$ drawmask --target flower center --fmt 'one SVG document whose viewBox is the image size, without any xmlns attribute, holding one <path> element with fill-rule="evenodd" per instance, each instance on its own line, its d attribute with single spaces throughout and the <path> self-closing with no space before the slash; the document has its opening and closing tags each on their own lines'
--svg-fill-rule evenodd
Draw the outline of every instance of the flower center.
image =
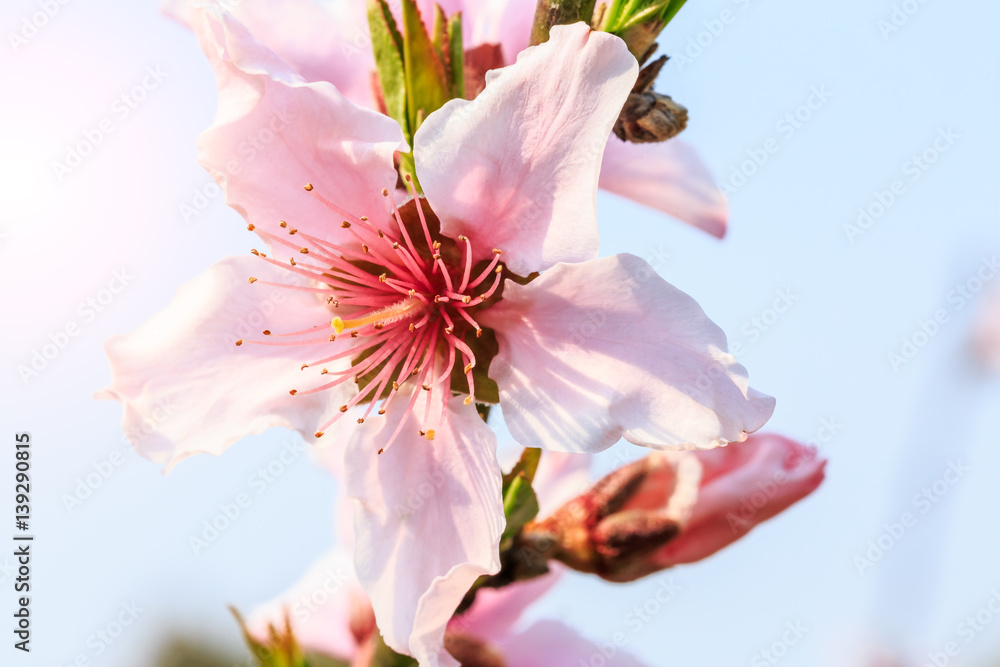
<svg viewBox="0 0 1000 667">
<path fill-rule="evenodd" d="M 497 389 L 484 373 L 496 351 L 495 337 L 476 322 L 475 312 L 499 299 L 505 272 L 498 248 L 477 261 L 471 240 L 461 235 L 455 241 L 441 235 L 438 219 L 416 194 L 400 209 L 391 198 L 393 215 L 386 230 L 373 224 L 367 217 L 352 216 L 321 196 L 310 183 L 304 189 L 344 219 L 340 226 L 354 239 L 337 244 L 308 235 L 281 221 L 278 226 L 304 243 L 295 243 L 286 236 L 256 230 L 275 245 L 297 250 L 304 258 L 283 263 L 253 249 L 252 254 L 312 281 L 310 286 L 251 281 L 315 293 L 325 298 L 333 318 L 302 331 L 279 334 L 264 329 L 265 339 L 245 342 L 266 345 L 311 345 L 333 342 L 333 354 L 301 364 L 301 370 L 318 368 L 324 382 L 306 390 L 290 389 L 291 395 L 309 395 L 352 382 L 357 385 L 358 392 L 314 434 L 318 437 L 353 406 L 367 402 L 369 407 L 357 421 L 362 424 L 376 406 L 383 416 L 406 381 L 427 392 L 419 435 L 432 439 L 451 395 L 464 393 L 467 406 L 479 395 L 492 402 Z M 412 390 L 405 411 L 413 411 L 422 392 Z M 399 419 L 399 426 L 384 446 L 389 446 L 407 420 Z M 338 370 L 322 366 L 339 360 Z M 477 378 L 482 388 L 477 395 Z M 480 360 L 484 368 L 475 371 Z M 324 337 L 314 337 L 325 330 Z"/>
</svg>

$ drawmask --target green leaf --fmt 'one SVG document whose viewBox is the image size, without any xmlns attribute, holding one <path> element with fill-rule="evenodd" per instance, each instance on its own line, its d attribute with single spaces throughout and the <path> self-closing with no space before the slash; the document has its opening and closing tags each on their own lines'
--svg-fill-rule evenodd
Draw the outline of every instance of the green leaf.
<svg viewBox="0 0 1000 667">
<path fill-rule="evenodd" d="M 230 607 L 230 611 L 236 618 L 248 647 L 260 667 L 308 667 L 302 652 L 291 630 L 290 621 L 286 616 L 285 627 L 280 630 L 273 626 L 269 627 L 270 638 L 267 643 L 259 642 L 248 630 L 241 614 L 234 607 Z"/>
<path fill-rule="evenodd" d="M 415 133 L 419 127 L 421 120 L 442 106 L 449 98 L 447 81 L 443 64 L 422 20 L 415 0 L 402 0 L 402 11 L 404 31 L 403 50 L 403 62 L 406 79 L 407 118 L 410 132 Z"/>
<path fill-rule="evenodd" d="M 380 634 L 376 636 L 375 652 L 370 663 L 370 667 L 418 667 L 417 661 L 410 657 L 398 654 L 385 644 Z"/>
<path fill-rule="evenodd" d="M 540 460 L 542 450 L 538 448 L 526 448 L 517 462 L 511 470 L 503 476 L 503 493 L 505 497 L 511 485 L 516 478 L 523 474 L 526 479 L 529 483 L 533 482 Z"/>
<path fill-rule="evenodd" d="M 687 0 L 673 0 L 662 16 L 661 20 L 664 26 L 668 24 L 684 5 Z"/>
<path fill-rule="evenodd" d="M 377 72 L 383 95 L 387 114 L 401 125 L 408 142 L 412 144 L 412 131 L 409 126 L 407 112 L 406 77 L 404 69 L 404 43 L 392 13 L 385 0 L 369 0 L 368 9 L 368 17 Z"/>
<path fill-rule="evenodd" d="M 305 658 L 305 663 L 306 667 L 349 667 L 349 663 L 326 656 L 314 654 L 307 654 Z"/>
<path fill-rule="evenodd" d="M 500 549 L 501 553 L 509 549 L 514 538 L 526 524 L 537 516 L 539 509 L 537 497 L 526 474 L 522 472 L 513 479 L 503 498 L 504 508 L 507 524 L 501 539 Z"/>
<path fill-rule="evenodd" d="M 465 98 L 465 80 L 462 17 L 461 13 L 456 13 L 450 17 L 448 24 L 449 50 L 448 63 L 450 69 L 451 89 L 451 97 L 461 99 Z"/>
</svg>

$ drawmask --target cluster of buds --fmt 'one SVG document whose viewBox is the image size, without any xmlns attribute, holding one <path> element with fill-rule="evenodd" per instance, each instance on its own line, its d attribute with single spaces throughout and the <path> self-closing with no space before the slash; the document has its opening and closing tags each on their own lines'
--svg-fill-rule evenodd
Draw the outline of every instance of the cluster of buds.
<svg viewBox="0 0 1000 667">
<path fill-rule="evenodd" d="M 812 492 L 823 480 L 825 463 L 815 449 L 776 435 L 761 435 L 728 447 L 696 452 L 656 453 L 616 470 L 546 518 L 526 524 L 518 539 L 523 552 L 536 560 L 553 559 L 579 571 L 595 574 L 609 581 L 628 582 L 679 564 L 701 560 L 740 538 L 754 526 L 774 516 Z"/>
</svg>

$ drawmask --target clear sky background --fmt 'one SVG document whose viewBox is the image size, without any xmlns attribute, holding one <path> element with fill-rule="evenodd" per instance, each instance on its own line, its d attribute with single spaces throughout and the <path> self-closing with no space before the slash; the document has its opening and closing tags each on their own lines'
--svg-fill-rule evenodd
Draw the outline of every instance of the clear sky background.
<svg viewBox="0 0 1000 667">
<path fill-rule="evenodd" d="M 599 195 L 603 253 L 658 254 L 660 275 L 694 296 L 729 335 L 757 388 L 778 397 L 778 408 L 767 428 L 803 440 L 820 439 L 830 461 L 827 480 L 816 494 L 709 560 L 634 584 L 616 587 L 574 575 L 532 613 L 566 620 L 598 645 L 624 630 L 629 650 L 652 665 L 861 665 L 878 648 L 920 658 L 954 640 L 961 648 L 951 665 L 983 666 L 1000 653 L 1000 616 L 969 633 L 959 626 L 1000 592 L 1000 484 L 1000 380 L 977 368 L 969 352 L 970 328 L 995 278 L 970 298 L 955 296 L 1000 250 L 997 186 L 1000 5 L 969 0 L 798 2 L 771 0 L 691 0 L 660 39 L 673 58 L 658 85 L 691 110 L 686 140 L 696 145 L 720 181 L 731 184 L 731 231 L 723 242 L 611 195 Z M 128 332 L 166 305 L 178 286 L 224 255 L 244 253 L 254 241 L 219 197 L 196 200 L 211 179 L 196 163 L 195 137 L 211 123 L 217 94 L 210 68 L 189 32 L 159 15 L 156 3 L 71 0 L 16 51 L 7 36 L 39 9 L 38 0 L 5 0 L 0 18 L 0 279 L 4 303 L 0 372 L 3 399 L 0 510 L 12 506 L 13 432 L 27 430 L 33 435 L 34 651 L 27 660 L 3 644 L 2 664 L 69 665 L 81 654 L 101 667 L 147 665 L 168 636 L 179 633 L 237 648 L 240 640 L 225 605 L 247 609 L 287 588 L 333 541 L 335 487 L 327 474 L 300 455 L 258 496 L 248 478 L 275 459 L 290 436 L 277 431 L 245 440 L 219 458 L 191 458 L 168 476 L 131 452 L 122 438 L 120 405 L 90 398 L 110 377 L 101 344 L 110 335 Z M 195 555 L 187 542 L 226 502 L 249 490 L 253 503 L 211 547 Z M 78 332 L 40 374 L 24 382 L 16 369 L 68 324 Z M 78 167 L 60 178 L 51 167 L 70 146 L 97 130 L 103 139 Z M 912 499 L 955 464 L 969 469 L 925 513 Z M 665 576 L 681 590 L 637 629 L 629 614 L 650 599 Z M 940 309 L 948 318 L 906 364 L 889 360 Z M 63 497 L 108 460 L 114 471 L 80 504 L 68 509 Z M 142 612 L 110 646 L 93 638 L 133 602 Z M 864 229 L 849 228 L 898 179 L 894 201 Z M 10 557 L 0 556 L 0 613 L 14 610 Z M 781 640 L 789 623 L 806 629 L 776 663 L 759 654 Z M 149 67 L 162 78 L 128 109 L 119 100 L 146 77 Z M 857 563 L 880 538 L 893 545 L 861 573 Z M 884 537 L 905 511 L 917 520 L 899 539 Z M 118 272 L 127 285 L 95 308 Z M 943 136 L 934 162 L 912 162 Z M 793 304 L 775 318 L 768 311 L 784 293 Z M 179 207 L 203 205 L 205 210 L 185 221 Z M 746 162 L 766 146 L 772 149 L 760 167 Z"/>
</svg>

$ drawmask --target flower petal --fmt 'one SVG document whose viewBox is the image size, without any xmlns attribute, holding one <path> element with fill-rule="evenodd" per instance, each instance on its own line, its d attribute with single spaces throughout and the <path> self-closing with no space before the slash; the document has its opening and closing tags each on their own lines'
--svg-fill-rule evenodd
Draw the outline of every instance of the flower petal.
<svg viewBox="0 0 1000 667">
<path fill-rule="evenodd" d="M 277 331 L 299 331 L 329 319 L 329 313 L 313 294 L 247 283 L 249 275 L 265 280 L 291 282 L 287 273 L 253 257 L 225 258 L 182 287 L 170 305 L 128 335 L 112 337 L 105 345 L 112 371 L 112 384 L 97 397 L 121 400 L 125 409 L 123 429 L 140 455 L 170 468 L 187 456 L 202 452 L 217 455 L 245 435 L 260 433 L 273 425 L 293 428 L 311 436 L 323 414 L 342 402 L 345 396 L 336 390 L 310 395 L 290 396 L 289 390 L 304 383 L 301 364 L 328 354 L 330 343 L 291 347 L 244 344 L 238 347 L 234 343 L 239 338 L 262 338 L 261 331 L 270 324 Z"/>
<path fill-rule="evenodd" d="M 553 561 L 550 573 L 536 578 L 511 584 L 501 588 L 483 588 L 478 591 L 475 602 L 464 614 L 454 617 L 447 626 L 450 631 L 471 635 L 491 643 L 504 640 L 512 634 L 514 627 L 530 606 L 550 591 L 559 581 L 563 572 L 561 565 Z"/>
<path fill-rule="evenodd" d="M 746 371 L 726 350 L 726 335 L 708 318 L 694 300 L 659 277 L 648 263 L 632 255 L 623 254 L 584 263 L 558 265 L 524 287 L 508 281 L 502 302 L 478 315 L 481 323 L 495 330 L 500 346 L 489 373 L 499 386 L 502 410 L 511 434 L 522 444 L 573 452 L 602 451 L 623 436 L 632 443 L 657 448 L 708 448 L 743 439 L 768 421 L 775 401 L 749 388 Z"/>
<path fill-rule="evenodd" d="M 472 406 L 465 406 L 461 397 L 452 398 L 432 442 L 417 435 L 423 426 L 415 414 L 390 409 L 383 422 L 373 420 L 347 432 L 345 459 L 347 495 L 358 501 L 355 519 L 355 566 L 359 578 L 371 598 L 379 627 L 387 644 L 398 652 L 414 655 L 422 665 L 458 665 L 443 649 L 444 633 L 452 614 L 477 576 L 499 571 L 498 544 L 505 524 L 501 496 L 501 473 L 496 457 L 496 438 Z M 382 455 L 376 454 L 403 417 L 406 421 L 398 438 Z M 405 392 L 393 400 L 406 401 Z"/>
<path fill-rule="evenodd" d="M 604 155 L 599 182 L 600 188 L 664 212 L 720 238 L 725 235 L 728 215 L 726 201 L 707 168 L 692 147 L 676 139 L 661 143 L 641 144 L 626 143 L 613 136 L 609 140 Z"/>
<path fill-rule="evenodd" d="M 351 553 L 343 548 L 334 548 L 317 561 L 291 588 L 274 599 L 255 608 L 247 619 L 248 631 L 261 642 L 269 640 L 269 627 L 284 628 L 286 616 L 291 623 L 295 638 L 305 649 L 340 659 L 350 660 L 358 650 L 359 641 L 351 629 L 371 613 L 370 606 L 354 575 Z"/>
<path fill-rule="evenodd" d="M 344 216 L 325 205 L 316 195 L 320 195 L 354 216 L 389 216 L 389 202 L 381 195 L 382 188 L 394 189 L 397 176 L 393 164 L 394 151 L 405 146 L 401 129 L 395 121 L 379 113 L 354 106 L 331 83 L 304 83 L 294 69 L 255 39 L 248 30 L 226 11 L 197 9 L 193 13 L 194 28 L 200 42 L 215 69 L 219 87 L 219 103 L 215 123 L 199 137 L 199 160 L 225 189 L 228 203 L 262 231 L 279 232 L 277 221 L 286 219 L 290 226 L 325 239 L 337 239 Z M 306 183 L 314 184 L 315 192 L 304 191 Z"/>
<path fill-rule="evenodd" d="M 560 261 L 579 261 L 596 256 L 598 246 L 595 198 L 601 158 L 607 136 L 635 80 L 638 66 L 619 37 L 592 31 L 584 24 L 554 27 L 550 41 L 523 52 L 515 64 L 489 73 L 485 90 L 473 101 L 453 100 L 429 116 L 414 137 L 417 174 L 427 198 L 441 220 L 443 233 L 453 238 L 465 234 L 482 259 L 494 248 L 502 249 L 508 268 L 523 275 L 545 269 Z"/>
<path fill-rule="evenodd" d="M 824 478 L 825 461 L 815 449 L 775 434 L 760 434 L 749 437 L 748 441 L 713 450 L 693 453 L 702 463 L 703 477 L 691 517 L 679 536 L 655 555 L 654 560 L 660 568 L 694 562 L 707 557 L 740 538 L 755 526 L 783 511 L 815 490 Z"/>
<path fill-rule="evenodd" d="M 328 81 L 355 103 L 367 107 L 375 107 L 372 80 L 374 66 L 364 2 L 355 1 L 330 3 L 313 0 L 241 0 L 237 2 L 196 2 L 200 5 L 224 7 L 263 44 L 292 66 L 307 82 Z M 163 5 L 163 12 L 183 23 L 191 25 L 195 0 L 167 0 Z"/>
<path fill-rule="evenodd" d="M 520 667 L 576 667 L 595 664 L 610 665 L 617 667 L 644 667 L 644 663 L 616 647 L 612 660 L 607 659 L 607 646 L 584 638 L 574 630 L 559 622 L 544 619 L 532 625 L 499 645 L 500 650 L 509 665 Z"/>
<path fill-rule="evenodd" d="M 552 451 L 543 453 L 532 485 L 538 498 L 540 510 L 537 518 L 544 518 L 573 498 L 582 493 L 590 486 L 590 470 L 593 460 L 590 455 Z"/>
</svg>

